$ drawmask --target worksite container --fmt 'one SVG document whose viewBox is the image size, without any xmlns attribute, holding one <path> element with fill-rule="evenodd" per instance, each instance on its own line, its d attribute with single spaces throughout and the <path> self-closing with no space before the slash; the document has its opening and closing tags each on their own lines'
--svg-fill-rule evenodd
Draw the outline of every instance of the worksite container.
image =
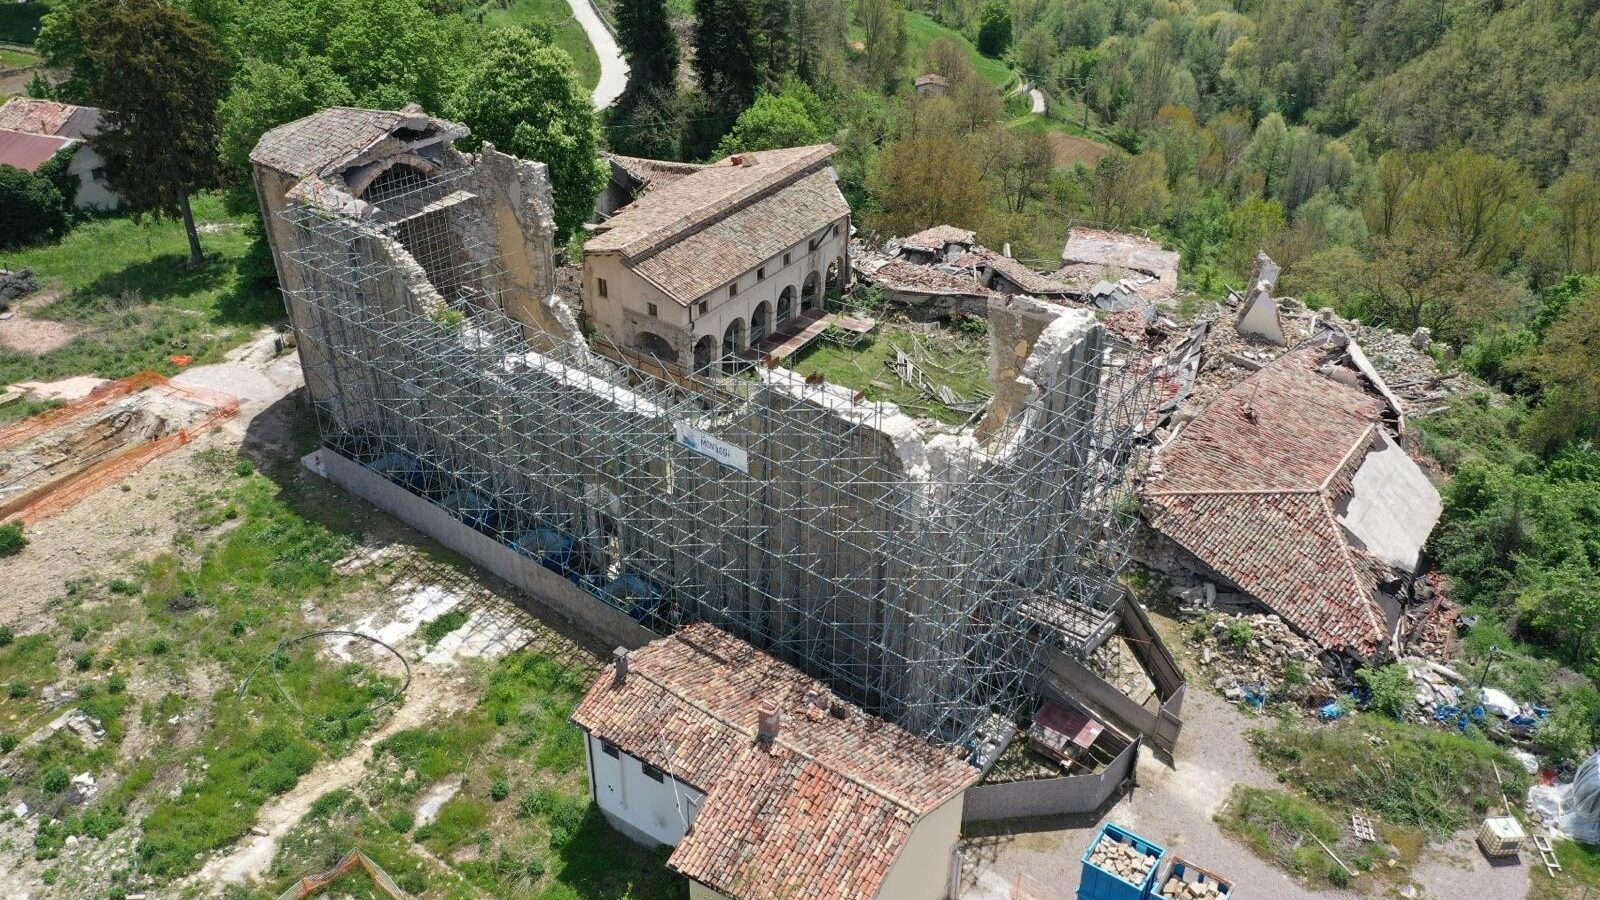
<svg viewBox="0 0 1600 900">
<path fill-rule="evenodd" d="M 1152 887 L 1160 871 L 1165 852 L 1162 847 L 1114 824 L 1106 823 L 1088 847 L 1082 858 L 1082 871 L 1076 900 L 1147 900 L 1153 893 Z M 1149 871 L 1140 882 L 1134 883 L 1091 862 L 1091 858 L 1101 841 L 1114 841 L 1130 846 L 1151 861 Z"/>
<path fill-rule="evenodd" d="M 1162 892 L 1171 880 L 1175 879 L 1185 884 L 1214 887 L 1221 898 L 1231 897 L 1231 883 L 1212 872 L 1182 858 L 1173 855 L 1168 863 L 1166 872 L 1154 881 L 1150 896 L 1156 900 L 1162 900 L 1165 896 Z"/>
<path fill-rule="evenodd" d="M 1487 856 L 1496 857 L 1513 855 L 1519 851 L 1526 836 L 1518 821 L 1510 816 L 1485 818 L 1477 837 L 1480 848 Z"/>
</svg>

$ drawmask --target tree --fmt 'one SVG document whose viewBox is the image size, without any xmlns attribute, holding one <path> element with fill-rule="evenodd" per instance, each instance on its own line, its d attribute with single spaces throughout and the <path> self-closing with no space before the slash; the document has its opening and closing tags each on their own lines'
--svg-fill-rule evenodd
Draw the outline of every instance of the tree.
<svg viewBox="0 0 1600 900">
<path fill-rule="evenodd" d="M 219 154 L 233 182 L 243 185 L 249 182 L 249 155 L 263 133 L 271 127 L 303 117 L 326 107 L 355 104 L 355 98 L 348 86 L 322 57 L 302 56 L 281 64 L 255 59 L 248 60 L 235 76 L 232 89 L 219 108 Z"/>
<path fill-rule="evenodd" d="M 1432 231 L 1483 267 L 1494 268 L 1510 257 L 1519 240 L 1521 215 L 1532 193 L 1532 184 L 1515 163 L 1466 150 L 1459 150 L 1447 155 L 1430 165 L 1418 183 L 1412 215 L 1417 225 Z"/>
<path fill-rule="evenodd" d="M 9 165 L 0 165 L 0 248 L 11 248 L 55 238 L 65 233 L 67 224 L 66 209 L 60 192 L 48 179 Z"/>
<path fill-rule="evenodd" d="M 893 233 L 908 234 L 940 223 L 970 228 L 978 227 L 986 205 L 977 152 L 968 140 L 953 134 L 913 134 L 892 142 L 880 153 L 869 178 L 869 187 L 882 206 L 882 211 L 876 216 L 879 226 Z"/>
<path fill-rule="evenodd" d="M 1024 32 L 1017 46 L 1017 62 L 1030 80 L 1041 80 L 1050 69 L 1051 65 L 1059 50 L 1056 41 L 1049 28 L 1042 24 L 1037 24 Z"/>
<path fill-rule="evenodd" d="M 106 112 L 102 131 L 90 142 L 106 161 L 107 181 L 134 214 L 181 217 L 188 237 L 191 267 L 205 261 L 188 199 L 193 191 L 215 186 L 219 181 L 217 108 L 226 90 L 227 62 L 216 44 L 214 32 L 180 8 L 152 0 L 99 0 L 78 10 L 78 20 L 93 78 L 90 100 Z"/>
<path fill-rule="evenodd" d="M 564 51 L 544 43 L 522 28 L 491 31 L 476 62 L 468 69 L 453 107 L 453 114 L 469 126 L 477 138 L 494 143 L 500 150 L 548 165 L 559 237 L 562 241 L 574 233 L 593 212 L 595 196 L 608 178 L 596 154 L 598 135 L 593 107 L 588 94 L 579 84 L 570 59 Z"/>
<path fill-rule="evenodd" d="M 1408 219 L 1410 214 L 1411 190 L 1420 177 L 1424 167 L 1419 155 L 1402 151 L 1389 151 L 1377 159 L 1376 178 L 1366 209 L 1367 221 L 1371 231 L 1384 238 L 1391 237 L 1402 222 Z"/>
<path fill-rule="evenodd" d="M 1133 156 L 1113 151 L 1100 158 L 1088 179 L 1088 192 L 1090 207 L 1096 219 L 1109 225 L 1119 227 L 1148 222 L 1158 217 L 1169 201 L 1170 195 L 1166 183 L 1166 164 L 1160 153 L 1152 152 Z"/>
<path fill-rule="evenodd" d="M 696 53 L 694 63 L 701 87 L 727 117 L 722 127 L 755 99 L 759 75 L 754 0 L 694 0 Z"/>
<path fill-rule="evenodd" d="M 895 0 L 860 0 L 857 6 L 857 18 L 863 29 L 867 66 L 871 81 L 887 93 L 894 93 L 902 74 L 908 38 L 904 21 L 905 15 L 904 8 Z"/>
<path fill-rule="evenodd" d="M 629 67 L 626 101 L 634 101 L 648 92 L 670 90 L 675 87 L 680 58 L 679 48 L 665 0 L 618 0 L 616 7 L 616 24 L 618 44 Z M 623 106 L 631 107 L 633 102 L 624 102 Z"/>
<path fill-rule="evenodd" d="M 1257 254 L 1265 249 L 1268 243 L 1285 229 L 1286 219 L 1282 206 L 1278 201 L 1257 197 L 1251 197 L 1233 209 L 1228 218 L 1227 261 L 1235 273 L 1243 276 L 1250 272 Z"/>
<path fill-rule="evenodd" d="M 942 75 L 947 79 L 951 87 L 955 87 L 974 75 L 972 64 L 962 43 L 951 37 L 941 36 L 930 42 L 925 52 L 925 63 L 927 71 Z"/>
<path fill-rule="evenodd" d="M 978 50 L 985 55 L 994 58 L 1002 56 L 1010 46 L 1012 38 L 1012 24 L 1010 6 L 1003 0 L 987 0 L 980 14 L 977 45 Z"/>
<path fill-rule="evenodd" d="M 972 75 L 953 85 L 949 95 L 962 121 L 964 130 L 974 132 L 999 120 L 1004 110 L 1004 102 L 997 88 L 987 79 Z"/>
<path fill-rule="evenodd" d="M 1587 273 L 1600 273 L 1600 180 L 1578 172 L 1568 172 L 1551 185 L 1548 194 L 1548 201 L 1556 213 L 1556 231 L 1564 267 L 1568 272 Z"/>
<path fill-rule="evenodd" d="M 1028 201 L 1039 198 L 1049 183 L 1053 160 L 1051 147 L 1047 135 L 1041 132 L 1018 133 L 1004 126 L 995 126 L 984 135 L 984 174 L 996 183 L 1008 213 L 1021 213 Z"/>
<path fill-rule="evenodd" d="M 717 150 L 717 156 L 724 156 L 743 151 L 754 151 L 819 143 L 823 138 L 823 134 L 804 105 L 796 98 L 784 95 L 764 94 L 739 116 L 730 132 L 723 138 Z"/>
<path fill-rule="evenodd" d="M 1400 237 L 1378 242 L 1377 260 L 1361 274 L 1377 322 L 1399 331 L 1409 331 L 1419 326 L 1429 327 L 1438 338 L 1462 341 L 1472 330 L 1516 304 L 1517 289 L 1478 268 L 1474 260 L 1452 241 L 1430 231 L 1417 229 Z"/>
<path fill-rule="evenodd" d="M 761 20 L 760 37 L 761 45 L 760 68 L 762 79 L 768 86 L 775 86 L 794 71 L 794 36 L 795 20 L 793 0 L 761 0 Z"/>
</svg>

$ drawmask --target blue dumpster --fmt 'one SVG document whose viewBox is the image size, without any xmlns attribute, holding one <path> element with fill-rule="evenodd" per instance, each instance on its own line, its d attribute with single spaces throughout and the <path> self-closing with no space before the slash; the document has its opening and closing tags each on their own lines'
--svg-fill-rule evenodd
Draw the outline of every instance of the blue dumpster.
<svg viewBox="0 0 1600 900">
<path fill-rule="evenodd" d="M 1162 847 L 1114 824 L 1106 823 L 1082 856 L 1082 872 L 1076 900 L 1147 900 L 1152 894 L 1165 852 Z M 1135 883 L 1096 865 L 1091 859 L 1102 841 L 1114 841 L 1128 846 L 1149 860 L 1149 868 L 1143 879 Z"/>
</svg>

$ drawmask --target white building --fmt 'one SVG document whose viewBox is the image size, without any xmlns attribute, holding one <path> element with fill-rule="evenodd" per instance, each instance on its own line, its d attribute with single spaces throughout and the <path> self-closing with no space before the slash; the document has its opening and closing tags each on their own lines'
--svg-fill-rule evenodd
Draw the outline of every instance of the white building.
<svg viewBox="0 0 1600 900">
<path fill-rule="evenodd" d="M 952 896 L 964 792 L 980 774 L 950 749 L 937 748 L 846 703 L 795 668 L 710 625 L 697 624 L 630 653 L 619 650 L 616 667 L 599 678 L 576 709 L 572 720 L 583 730 L 594 802 L 614 828 L 642 843 L 675 847 L 667 865 L 690 879 L 690 897 L 753 900 L 794 897 L 812 900 L 939 900 Z"/>
<path fill-rule="evenodd" d="M 587 322 L 620 351 L 680 371 L 702 371 L 718 360 L 746 355 L 753 356 L 822 317 L 824 292 L 847 285 L 850 212 L 829 162 L 836 148 L 827 144 L 741 154 L 704 166 L 642 165 L 651 161 L 617 158 L 643 186 L 642 193 L 598 224 L 584 247 L 583 302 Z"/>
<path fill-rule="evenodd" d="M 78 177 L 79 187 L 73 204 L 79 208 L 111 210 L 121 205 L 120 197 L 111 190 L 105 179 L 104 160 L 89 144 L 89 139 L 99 132 L 103 113 L 97 108 L 70 105 L 53 101 L 14 97 L 0 107 L 0 147 L 9 147 L 18 155 L 13 159 L 0 150 L 0 162 L 33 171 L 57 154 L 70 151 L 74 153 L 66 171 Z"/>
</svg>

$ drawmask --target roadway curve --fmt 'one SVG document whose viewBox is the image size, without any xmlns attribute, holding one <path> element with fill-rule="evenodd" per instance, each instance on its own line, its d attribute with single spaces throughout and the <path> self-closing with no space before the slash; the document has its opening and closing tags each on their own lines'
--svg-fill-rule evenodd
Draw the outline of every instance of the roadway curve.
<svg viewBox="0 0 1600 900">
<path fill-rule="evenodd" d="M 599 110 L 608 107 L 620 96 L 627 84 L 628 68 L 613 34 L 602 20 L 592 0 L 567 0 L 575 18 L 585 32 L 599 59 L 600 65 L 600 78 L 592 94 L 594 106 Z"/>
</svg>

